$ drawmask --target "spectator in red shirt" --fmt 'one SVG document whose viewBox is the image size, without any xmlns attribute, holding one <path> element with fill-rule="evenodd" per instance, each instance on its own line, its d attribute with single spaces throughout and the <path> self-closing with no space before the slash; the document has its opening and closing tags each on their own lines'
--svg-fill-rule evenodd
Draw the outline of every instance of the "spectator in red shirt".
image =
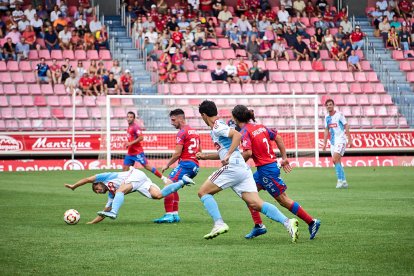
<svg viewBox="0 0 414 276">
<path fill-rule="evenodd" d="M 122 94 L 133 94 L 133 80 L 129 69 L 126 69 L 123 75 L 121 75 L 120 80 L 120 86 Z"/>
<path fill-rule="evenodd" d="M 201 11 L 205 14 L 210 15 L 212 14 L 212 1 L 210 0 L 200 0 Z"/>
<path fill-rule="evenodd" d="M 242 56 L 239 57 L 239 62 L 236 67 L 237 67 L 237 73 L 239 77 L 243 83 L 249 83 L 250 81 L 249 70 L 248 66 L 244 61 Z"/>
<path fill-rule="evenodd" d="M 364 47 L 364 35 L 361 31 L 360 28 L 361 27 L 357 25 L 355 28 L 354 32 L 351 33 L 350 37 L 350 41 L 354 50 L 361 49 Z"/>
<path fill-rule="evenodd" d="M 95 94 L 98 95 L 104 92 L 103 85 L 103 80 L 101 76 L 97 74 L 93 74 L 91 77 L 93 89 Z"/>
<path fill-rule="evenodd" d="M 401 0 L 398 5 L 400 12 L 400 14 L 405 18 L 403 19 L 407 19 L 407 15 L 409 15 L 411 10 L 411 3 L 407 0 Z"/>
<path fill-rule="evenodd" d="M 315 9 L 314 5 L 313 4 L 312 0 L 309 0 L 307 3 L 305 10 L 306 13 L 309 19 L 309 21 L 311 17 L 315 17 L 316 16 Z"/>
<path fill-rule="evenodd" d="M 260 44 L 260 53 L 264 59 L 264 61 L 268 61 L 266 60 L 271 57 L 272 49 L 272 44 L 271 44 L 266 36 L 263 36 L 262 40 Z"/>
<path fill-rule="evenodd" d="M 85 72 L 81 78 L 79 80 L 79 88 L 81 91 L 83 95 L 93 96 L 92 95 L 93 88 L 92 84 L 92 80 L 89 76 L 87 72 Z"/>
<path fill-rule="evenodd" d="M 172 32 L 171 37 L 174 42 L 174 43 L 179 45 L 180 44 L 182 39 L 183 39 L 183 34 L 179 31 L 179 27 L 177 25 L 174 32 Z"/>
<path fill-rule="evenodd" d="M 236 13 L 237 17 L 239 17 L 246 12 L 247 12 L 248 8 L 247 1 L 245 0 L 238 0 L 237 2 L 236 9 Z"/>
<path fill-rule="evenodd" d="M 331 53 L 332 58 L 336 60 L 337 61 L 343 60 L 344 58 L 344 53 L 341 51 L 340 50 L 338 45 L 337 42 L 333 42 L 333 45 L 332 45 L 330 53 Z"/>
<path fill-rule="evenodd" d="M 172 57 L 172 62 L 174 69 L 178 70 L 179 71 L 186 71 L 184 65 L 184 59 L 183 55 L 178 47 L 177 49 L 176 47 L 175 53 Z"/>
</svg>

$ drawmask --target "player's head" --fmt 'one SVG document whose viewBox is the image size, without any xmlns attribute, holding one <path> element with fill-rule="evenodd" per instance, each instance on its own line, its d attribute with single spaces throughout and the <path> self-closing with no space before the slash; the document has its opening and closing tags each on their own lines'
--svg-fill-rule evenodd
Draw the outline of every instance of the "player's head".
<svg viewBox="0 0 414 276">
<path fill-rule="evenodd" d="M 172 125 L 177 129 L 180 129 L 184 124 L 185 126 L 185 114 L 183 110 L 181 109 L 174 109 L 169 113 L 171 124 Z"/>
<path fill-rule="evenodd" d="M 328 112 L 333 112 L 334 110 L 335 104 L 333 100 L 331 99 L 327 99 L 325 102 L 325 106 Z"/>
<path fill-rule="evenodd" d="M 213 117 L 218 115 L 217 107 L 213 101 L 205 100 L 199 105 L 199 112 L 201 115 L 201 116 L 206 124 L 209 125 L 208 122 L 208 117 Z"/>
<path fill-rule="evenodd" d="M 232 111 L 232 115 L 236 124 L 240 127 L 242 127 L 241 124 L 243 124 L 248 123 L 251 119 L 254 123 L 255 121 L 255 117 L 254 112 L 253 110 L 249 110 L 246 106 L 242 105 L 236 105 L 233 109 Z"/>
<path fill-rule="evenodd" d="M 127 113 L 127 120 L 129 124 L 130 124 L 134 123 L 136 116 L 134 112 L 130 111 Z"/>
<path fill-rule="evenodd" d="M 105 194 L 108 190 L 108 188 L 101 182 L 96 182 L 92 183 L 92 188 L 93 192 L 95 192 L 97 194 Z"/>
</svg>

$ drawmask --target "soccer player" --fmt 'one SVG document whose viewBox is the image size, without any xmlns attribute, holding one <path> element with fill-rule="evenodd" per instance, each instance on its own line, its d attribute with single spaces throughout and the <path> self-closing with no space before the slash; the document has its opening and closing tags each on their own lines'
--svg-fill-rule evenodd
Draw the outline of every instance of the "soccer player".
<svg viewBox="0 0 414 276">
<path fill-rule="evenodd" d="M 241 134 L 234 129 L 230 128 L 225 122 L 218 118 L 217 108 L 214 102 L 206 100 L 199 105 L 199 112 L 203 120 L 211 129 L 210 135 L 218 153 L 209 154 L 198 152 L 197 158 L 203 160 L 221 160 L 222 167 L 213 173 L 203 184 L 200 188 L 198 194 L 207 211 L 214 221 L 214 226 L 211 232 L 204 236 L 205 239 L 211 239 L 216 237 L 221 234 L 228 232 L 229 227 L 223 220 L 216 202 L 213 195 L 226 188 L 230 188 L 247 203 L 249 207 L 261 212 L 273 220 L 278 222 L 284 225 L 291 236 L 292 242 L 296 242 L 298 238 L 298 223 L 297 219 L 289 219 L 279 211 L 277 207 L 269 203 L 265 202 L 259 197 L 250 167 L 246 164 L 238 148 L 241 141 Z"/>
<path fill-rule="evenodd" d="M 128 171 L 130 166 L 134 166 L 135 162 L 140 163 L 146 170 L 150 171 L 155 175 L 160 178 L 165 182 L 167 181 L 167 178 L 160 173 L 156 168 L 149 165 L 144 153 L 143 148 L 141 144 L 144 138 L 141 130 L 138 124 L 135 120 L 136 117 L 134 112 L 130 111 L 127 114 L 127 121 L 129 125 L 127 130 L 127 134 L 128 142 L 126 143 L 126 147 L 128 150 L 127 154 L 124 159 L 123 170 Z"/>
<path fill-rule="evenodd" d="M 194 184 L 193 180 L 187 176 L 183 176 L 181 180 L 167 186 L 162 190 L 147 177 L 144 172 L 143 172 L 130 166 L 130 171 L 118 172 L 110 172 L 97 174 L 80 180 L 74 184 L 65 184 L 64 186 L 72 190 L 73 190 L 88 183 L 92 183 L 92 189 L 97 194 L 104 194 L 108 191 L 108 200 L 103 211 L 99 211 L 97 217 L 87 224 L 93 224 L 101 222 L 106 216 L 112 219 L 116 219 L 120 208 L 124 202 L 124 195 L 134 192 L 138 192 L 151 199 L 160 199 L 169 195 L 175 192 L 186 185 Z"/>
<path fill-rule="evenodd" d="M 276 130 L 272 130 L 261 124 L 255 124 L 254 110 L 249 110 L 245 105 L 236 105 L 232 111 L 233 118 L 237 127 L 241 129 L 242 138 L 243 156 L 246 161 L 250 158 L 252 158 L 258 170 L 253 174 L 258 190 L 265 190 L 278 201 L 280 205 L 284 207 L 307 223 L 309 228 L 310 240 L 314 238 L 320 227 L 320 221 L 311 216 L 295 201 L 290 198 L 285 191 L 287 187 L 280 175 L 280 169 L 273 148 L 271 141 L 275 141 L 282 157 L 281 166 L 287 174 L 291 169 L 282 137 L 278 134 Z M 253 209 L 249 208 L 251 212 L 255 225 L 251 232 L 244 237 L 250 239 L 266 233 L 267 231 L 260 217 L 260 213 Z"/>
<path fill-rule="evenodd" d="M 325 124 L 325 128 L 323 145 L 323 149 L 325 152 L 328 137 L 330 133 L 330 148 L 332 157 L 336 172 L 337 178 L 337 183 L 336 188 L 348 188 L 348 184 L 346 180 L 345 174 L 341 162 L 341 157 L 344 155 L 346 147 L 352 147 L 352 140 L 350 135 L 349 126 L 343 114 L 335 110 L 335 102 L 331 99 L 327 99 L 325 102 L 325 106 L 328 113 L 325 117 L 324 124 Z"/>
<path fill-rule="evenodd" d="M 162 169 L 161 172 L 163 173 L 173 164 L 178 160 L 178 165 L 170 174 L 166 183 L 167 184 L 181 180 L 184 175 L 186 175 L 191 178 L 194 178 L 197 174 L 199 170 L 199 165 L 196 157 L 196 153 L 201 151 L 200 144 L 200 138 L 198 132 L 186 124 L 185 115 L 184 111 L 181 109 L 176 109 L 171 111 L 169 115 L 171 123 L 175 128 L 179 130 L 176 137 L 176 143 L 175 152 L 167 163 Z M 165 214 L 160 218 L 154 220 L 155 223 L 172 223 L 179 222 L 180 218 L 178 214 L 179 196 L 177 192 L 175 192 L 164 198 L 164 202 Z"/>
</svg>

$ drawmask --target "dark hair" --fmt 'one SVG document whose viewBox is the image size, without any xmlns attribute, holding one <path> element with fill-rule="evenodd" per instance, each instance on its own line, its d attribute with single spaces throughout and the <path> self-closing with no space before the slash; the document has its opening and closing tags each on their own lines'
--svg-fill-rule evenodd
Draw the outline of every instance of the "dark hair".
<svg viewBox="0 0 414 276">
<path fill-rule="evenodd" d="M 101 183 L 102 182 L 93 182 L 92 184 L 92 188 L 93 192 L 97 193 L 95 191 L 95 187 Z"/>
<path fill-rule="evenodd" d="M 233 108 L 232 113 L 233 117 L 238 121 L 242 123 L 248 123 L 251 119 L 254 123 L 255 121 L 255 117 L 254 112 L 253 110 L 249 110 L 246 106 L 242 105 L 237 105 Z"/>
<path fill-rule="evenodd" d="M 218 113 L 216 105 L 213 101 L 205 100 L 199 105 L 199 113 L 202 114 L 204 113 L 205 114 L 209 117 L 217 116 Z"/>
<path fill-rule="evenodd" d="M 325 102 L 325 106 L 330 102 L 332 102 L 333 105 L 335 105 L 334 101 L 332 100 L 334 99 L 327 99 Z"/>
<path fill-rule="evenodd" d="M 176 116 L 181 115 L 185 117 L 185 114 L 183 110 L 181 109 L 175 109 L 171 111 L 170 111 L 169 115 L 170 117 L 172 116 Z"/>
<path fill-rule="evenodd" d="M 130 111 L 126 114 L 129 115 L 129 114 L 133 115 L 133 116 L 135 120 L 136 116 L 134 112 Z"/>
</svg>

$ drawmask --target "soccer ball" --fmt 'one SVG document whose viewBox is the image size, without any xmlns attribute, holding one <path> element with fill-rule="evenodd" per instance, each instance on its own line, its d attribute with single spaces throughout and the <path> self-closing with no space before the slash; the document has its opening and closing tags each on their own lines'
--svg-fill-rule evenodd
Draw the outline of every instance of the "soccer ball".
<svg viewBox="0 0 414 276">
<path fill-rule="evenodd" d="M 78 223 L 80 219 L 80 214 L 77 210 L 73 209 L 68 209 L 64 214 L 64 218 L 63 218 L 66 223 L 70 225 L 74 225 Z"/>
</svg>

